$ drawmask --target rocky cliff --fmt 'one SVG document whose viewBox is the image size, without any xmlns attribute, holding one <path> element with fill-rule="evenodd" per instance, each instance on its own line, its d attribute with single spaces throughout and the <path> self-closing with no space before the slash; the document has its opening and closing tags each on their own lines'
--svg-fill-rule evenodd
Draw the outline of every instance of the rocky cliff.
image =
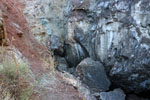
<svg viewBox="0 0 150 100">
<path fill-rule="evenodd" d="M 55 45 L 56 48 L 52 48 L 55 46 L 49 46 L 54 50 L 55 54 L 65 58 L 68 65 L 68 69 L 61 69 L 63 66 L 57 66 L 60 70 L 67 70 L 72 73 L 79 74 L 79 76 L 83 82 L 87 79 L 88 80 L 87 85 L 89 81 L 89 77 L 85 78 L 84 74 L 77 71 L 76 66 L 86 58 L 89 57 L 96 61 L 99 61 L 103 65 L 108 76 L 111 82 L 111 87 L 119 87 L 123 89 L 128 93 L 132 92 L 135 93 L 139 93 L 145 91 L 149 91 L 150 87 L 149 71 L 150 59 L 150 47 L 149 49 L 150 34 L 149 27 L 150 23 L 149 16 L 150 16 L 149 5 L 150 4 L 149 0 L 125 0 L 127 1 L 121 0 L 71 0 L 68 4 L 67 8 L 64 6 L 64 16 L 67 16 L 67 33 L 65 36 L 64 47 L 63 45 L 64 50 L 64 54 L 62 55 L 59 50 L 61 49 L 59 45 Z M 92 67 L 94 68 L 90 70 L 95 70 L 96 67 Z M 99 75 L 96 72 L 95 75 Z M 53 44 L 52 41 L 49 42 Z M 95 79 L 92 76 L 90 77 Z M 94 80 L 97 82 L 97 79 Z M 50 39 L 53 40 L 54 38 Z M 60 38 L 58 34 L 59 39 Z"/>
<path fill-rule="evenodd" d="M 78 0 L 73 0 L 70 4 L 71 8 L 69 12 L 68 25 L 68 36 L 67 41 L 69 41 L 69 47 L 66 47 L 66 60 L 73 66 L 77 65 L 83 58 L 89 56 L 95 60 L 99 61 L 104 65 L 107 72 L 113 84 L 121 87 L 130 91 L 134 91 L 138 92 L 142 91 L 149 90 L 149 70 L 148 72 L 150 62 L 149 41 L 149 18 L 150 14 L 149 9 L 149 1 L 147 0 L 140 1 L 130 0 L 126 1 L 122 0 L 117 1 L 113 0 L 112 1 L 106 0 L 93 1 L 87 0 L 82 1 Z M 72 52 L 69 52 L 67 49 L 71 47 Z"/>
<path fill-rule="evenodd" d="M 126 100 L 144 100 L 143 98 L 149 99 L 150 83 L 150 18 L 150 0 L 23 0 L 15 1 L 3 0 L 0 3 L 0 9 L 1 9 L 8 33 L 8 38 L 12 40 L 12 35 L 15 39 L 12 44 L 19 50 L 28 61 L 31 68 L 34 74 L 40 73 L 45 75 L 48 70 L 49 73 L 49 65 L 43 63 L 50 59 L 50 54 L 54 56 L 55 60 L 55 67 L 59 72 L 55 71 L 58 75 L 50 75 L 42 76 L 41 80 L 43 79 L 47 87 L 52 87 L 50 80 L 52 79 L 56 83 L 55 87 L 61 91 L 65 91 L 63 80 L 67 80 L 67 84 L 71 84 L 71 86 L 65 86 L 73 95 L 70 96 L 68 91 L 61 94 L 63 92 L 56 91 L 52 88 L 52 92 L 43 90 L 44 92 L 41 97 L 42 100 L 48 100 L 48 98 L 59 99 L 64 97 L 64 100 L 69 97 L 69 100 L 79 100 L 83 97 L 88 100 Z M 72 84 L 76 88 L 72 90 Z M 46 68 L 42 70 L 43 64 Z M 76 95 L 82 95 L 81 97 Z M 85 93 L 82 91 L 86 90 Z"/>
</svg>

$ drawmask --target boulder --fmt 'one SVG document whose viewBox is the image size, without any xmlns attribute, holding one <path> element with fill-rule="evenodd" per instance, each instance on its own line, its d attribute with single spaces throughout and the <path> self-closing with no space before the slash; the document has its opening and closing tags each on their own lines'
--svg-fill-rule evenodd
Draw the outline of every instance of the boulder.
<svg viewBox="0 0 150 100">
<path fill-rule="evenodd" d="M 121 89 L 114 89 L 113 91 L 105 92 L 101 92 L 100 95 L 100 100 L 125 100 L 126 95 L 124 93 Z"/>
<path fill-rule="evenodd" d="M 104 67 L 101 63 L 90 58 L 87 58 L 83 60 L 83 62 L 82 60 L 78 66 L 77 65 L 76 71 L 82 82 L 87 85 L 90 89 L 90 90 L 95 92 L 104 91 L 108 90 L 110 85 L 110 82 L 108 78 L 104 69 Z"/>
<path fill-rule="evenodd" d="M 68 67 L 68 63 L 66 61 L 64 57 L 56 56 L 55 59 L 55 67 L 57 70 L 62 72 L 67 71 Z"/>
</svg>

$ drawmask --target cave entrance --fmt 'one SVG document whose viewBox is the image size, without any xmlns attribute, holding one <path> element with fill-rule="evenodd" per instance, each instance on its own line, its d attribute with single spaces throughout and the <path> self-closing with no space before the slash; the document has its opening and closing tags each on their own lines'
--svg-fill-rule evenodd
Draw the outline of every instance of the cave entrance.
<svg viewBox="0 0 150 100">
<path fill-rule="evenodd" d="M 148 91 L 141 92 L 135 95 L 139 96 L 137 97 L 142 97 L 142 98 L 150 100 L 150 90 Z"/>
</svg>

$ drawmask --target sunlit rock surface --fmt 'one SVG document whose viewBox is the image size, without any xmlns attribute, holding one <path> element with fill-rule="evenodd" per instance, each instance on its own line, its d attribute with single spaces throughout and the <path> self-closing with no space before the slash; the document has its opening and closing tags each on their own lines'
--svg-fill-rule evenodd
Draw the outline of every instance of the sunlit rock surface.
<svg viewBox="0 0 150 100">
<path fill-rule="evenodd" d="M 38 41 L 44 43 L 42 44 L 46 44 L 47 37 L 52 34 L 53 34 L 57 35 L 63 39 L 67 33 L 67 18 L 68 17 L 64 16 L 64 12 L 67 10 L 66 7 L 68 3 L 69 0 L 26 0 L 26 6 L 24 10 L 24 13 L 29 24 L 32 32 L 33 32 L 35 36 Z"/>
</svg>

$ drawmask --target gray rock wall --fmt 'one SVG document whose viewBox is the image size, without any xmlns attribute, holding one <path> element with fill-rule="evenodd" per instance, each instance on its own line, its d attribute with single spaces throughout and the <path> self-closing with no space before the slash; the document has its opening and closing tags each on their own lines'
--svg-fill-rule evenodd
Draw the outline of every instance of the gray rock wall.
<svg viewBox="0 0 150 100">
<path fill-rule="evenodd" d="M 33 8 L 31 7 L 30 0 L 26 0 L 29 2 L 31 8 L 25 8 L 25 15 L 27 11 L 31 15 L 27 17 L 28 21 L 35 21 L 35 25 L 31 25 L 37 39 L 45 43 L 47 37 L 52 34 L 56 35 L 63 40 L 64 46 L 60 49 L 64 48 L 63 56 L 66 60 L 70 67 L 76 67 L 84 58 L 89 57 L 103 64 L 108 75 L 113 84 L 117 87 L 120 87 L 128 91 L 132 91 L 137 92 L 145 91 L 150 89 L 150 36 L 150 1 L 148 0 L 69 0 L 38 0 L 33 4 Z M 38 34 L 39 30 L 40 30 L 42 34 Z M 59 52 L 59 48 L 57 48 L 58 53 Z M 41 31 L 38 27 L 42 28 Z M 34 18 L 37 18 L 36 22 Z M 34 6 L 37 5 L 37 7 Z"/>
<path fill-rule="evenodd" d="M 37 40 L 41 43 L 45 45 L 46 45 L 46 41 L 49 36 L 50 35 L 54 34 L 62 38 L 63 39 L 65 39 L 65 35 L 67 34 L 67 17 L 65 15 L 68 11 L 67 5 L 69 1 L 70 0 L 26 0 L 26 6 L 24 10 L 24 13 L 26 18 L 28 22 L 32 32 Z"/>
<path fill-rule="evenodd" d="M 68 22 L 68 32 L 67 39 L 70 43 L 74 44 L 78 43 L 88 52 L 89 56 L 96 60 L 98 60 L 103 63 L 108 74 L 112 81 L 112 83 L 127 90 L 127 91 L 131 91 L 138 92 L 148 90 L 150 89 L 150 61 L 150 47 L 149 49 L 150 41 L 150 22 L 149 18 L 150 14 L 150 1 L 148 0 L 92 0 L 73 0 L 70 3 L 71 8 L 68 14 L 69 17 Z"/>
</svg>

